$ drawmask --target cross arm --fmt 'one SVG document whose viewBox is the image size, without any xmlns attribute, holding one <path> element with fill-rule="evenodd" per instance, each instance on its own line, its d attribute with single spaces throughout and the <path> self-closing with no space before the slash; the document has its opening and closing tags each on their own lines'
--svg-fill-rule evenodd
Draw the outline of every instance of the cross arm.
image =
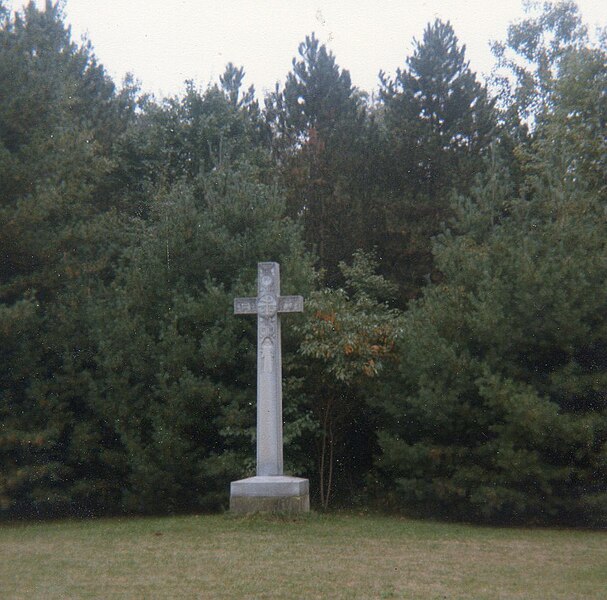
<svg viewBox="0 0 607 600">
<path fill-rule="evenodd" d="M 234 314 L 257 314 L 257 298 L 252 297 L 248 298 L 234 298 Z"/>
<path fill-rule="evenodd" d="M 278 312 L 286 313 L 299 312 L 303 312 L 303 296 L 278 296 Z"/>
</svg>

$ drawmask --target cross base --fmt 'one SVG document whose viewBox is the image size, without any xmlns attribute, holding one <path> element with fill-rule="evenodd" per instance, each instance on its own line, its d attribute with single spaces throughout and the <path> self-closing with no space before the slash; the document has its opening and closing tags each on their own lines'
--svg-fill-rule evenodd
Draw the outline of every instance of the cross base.
<svg viewBox="0 0 607 600">
<path fill-rule="evenodd" d="M 231 482 L 230 511 L 235 514 L 272 513 L 300 514 L 309 512 L 310 508 L 309 501 L 309 483 L 307 479 L 285 476 L 258 476 Z"/>
</svg>

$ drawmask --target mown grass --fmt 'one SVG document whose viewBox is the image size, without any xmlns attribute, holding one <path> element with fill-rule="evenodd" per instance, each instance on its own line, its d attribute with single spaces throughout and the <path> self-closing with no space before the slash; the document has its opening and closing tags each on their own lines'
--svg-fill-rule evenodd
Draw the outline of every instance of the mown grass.
<svg viewBox="0 0 607 600">
<path fill-rule="evenodd" d="M 420 521 L 372 515 L 338 514 L 289 519 L 256 517 L 238 518 L 227 515 L 154 518 L 136 518 L 0 524 L 0 599 L 113 598 L 324 598 L 382 598 L 459 599 L 535 598 L 566 599 L 607 598 L 607 532 L 597 531 L 491 528 Z"/>
</svg>

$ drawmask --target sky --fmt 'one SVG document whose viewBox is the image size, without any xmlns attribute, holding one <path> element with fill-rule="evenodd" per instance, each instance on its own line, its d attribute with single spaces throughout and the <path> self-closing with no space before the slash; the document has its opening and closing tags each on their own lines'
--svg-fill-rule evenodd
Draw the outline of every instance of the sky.
<svg viewBox="0 0 607 600">
<path fill-rule="evenodd" d="M 368 92 L 378 88 L 378 71 L 383 70 L 392 76 L 412 52 L 414 38 L 421 39 L 426 24 L 438 17 L 451 22 L 473 70 L 481 76 L 489 74 L 494 62 L 489 47 L 490 40 L 505 40 L 508 24 L 524 16 L 522 0 L 63 0 L 66 22 L 71 26 L 73 38 L 79 41 L 84 34 L 91 40 L 96 56 L 117 84 L 130 71 L 141 84 L 143 90 L 160 97 L 180 94 L 188 78 L 203 87 L 218 80 L 228 62 L 245 67 L 245 86 L 253 84 L 259 96 L 273 89 L 276 82 L 283 83 L 301 42 L 312 32 L 333 52 L 339 66 L 349 70 L 354 85 Z M 591 30 L 607 26 L 607 0 L 577 0 L 581 13 Z M 6 3 L 17 9 L 27 2 L 18 0 Z M 37 0 L 38 6 L 44 6 L 44 0 Z"/>
</svg>

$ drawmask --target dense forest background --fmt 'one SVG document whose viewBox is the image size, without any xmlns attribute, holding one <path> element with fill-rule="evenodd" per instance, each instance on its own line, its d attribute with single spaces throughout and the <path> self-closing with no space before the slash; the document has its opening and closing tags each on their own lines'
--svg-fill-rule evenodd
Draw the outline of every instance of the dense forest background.
<svg viewBox="0 0 607 600">
<path fill-rule="evenodd" d="M 348 73 L 312 34 L 301 43 L 285 81 L 263 100 L 243 87 L 244 69 L 229 63 L 217 84 L 201 89 L 190 81 L 183 96 L 159 99 L 143 95 L 132 78 L 117 87 L 97 61 L 91 44 L 74 42 L 57 3 L 13 14 L 0 2 L 0 516 L 17 517 L 219 510 L 227 506 L 229 482 L 253 473 L 255 426 L 255 320 L 233 317 L 232 299 L 254 292 L 257 261 L 273 260 L 281 263 L 284 293 L 304 294 L 307 310 L 284 327 L 285 452 L 287 471 L 310 478 L 316 507 L 369 506 L 433 516 L 495 522 L 607 524 L 607 35 L 592 43 L 573 2 L 547 3 L 510 27 L 505 41 L 494 45 L 496 65 L 491 83 L 479 82 L 450 23 L 430 22 L 396 74 L 381 73 L 378 98 L 353 87 Z"/>
</svg>

